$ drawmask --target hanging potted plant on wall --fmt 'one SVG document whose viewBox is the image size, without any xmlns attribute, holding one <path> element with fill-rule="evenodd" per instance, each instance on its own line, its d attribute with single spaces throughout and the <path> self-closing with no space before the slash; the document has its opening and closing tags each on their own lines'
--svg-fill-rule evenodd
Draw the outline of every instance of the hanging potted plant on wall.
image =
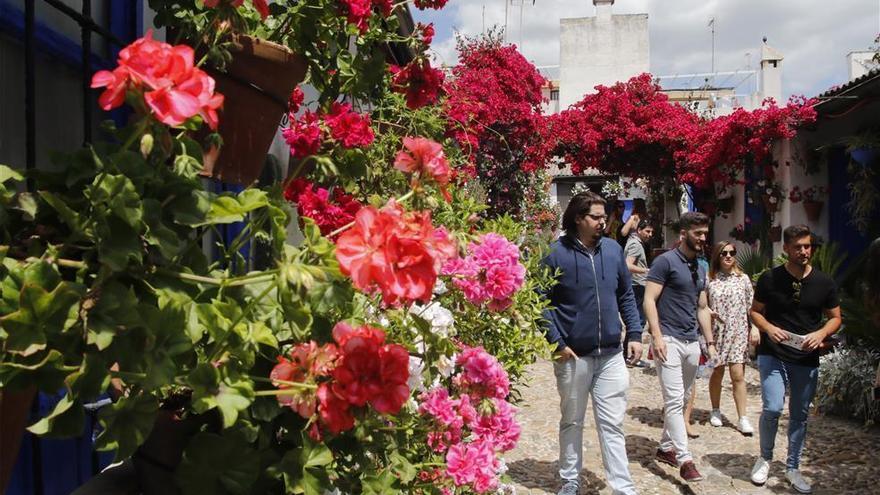
<svg viewBox="0 0 880 495">
<path fill-rule="evenodd" d="M 802 190 L 798 186 L 794 186 L 789 194 L 789 200 L 793 203 L 802 202 L 808 220 L 815 222 L 819 220 L 824 203 L 822 200 L 827 194 L 827 189 L 822 186 L 812 186 Z"/>
<path fill-rule="evenodd" d="M 269 148 L 278 130 L 295 88 L 303 81 L 316 90 L 320 98 L 318 104 L 326 109 L 342 94 L 356 100 L 367 95 L 380 85 L 387 70 L 385 63 L 390 43 L 417 45 L 420 40 L 401 38 L 397 16 L 389 0 L 379 7 L 355 8 L 339 2 L 323 0 L 280 0 L 269 3 L 265 0 L 205 0 L 201 1 L 149 0 L 150 7 L 156 11 L 156 27 L 166 27 L 171 43 L 186 42 L 195 48 L 197 59 L 216 80 L 217 91 L 225 96 L 218 132 L 221 139 L 212 141 L 217 145 L 205 155 L 204 173 L 227 182 L 249 185 L 259 177 Z"/>
</svg>

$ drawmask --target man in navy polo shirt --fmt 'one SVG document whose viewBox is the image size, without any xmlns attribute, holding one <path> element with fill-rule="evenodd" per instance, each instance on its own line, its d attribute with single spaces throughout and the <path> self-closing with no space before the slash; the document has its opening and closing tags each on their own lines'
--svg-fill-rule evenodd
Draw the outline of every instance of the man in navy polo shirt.
<svg viewBox="0 0 880 495">
<path fill-rule="evenodd" d="M 702 252 L 708 235 L 709 219 L 704 213 L 688 212 L 681 216 L 680 223 L 681 242 L 678 247 L 657 257 L 648 273 L 645 292 L 644 307 L 653 344 L 653 351 L 664 401 L 664 425 L 660 446 L 656 454 L 657 460 L 680 468 L 680 476 L 687 481 L 699 481 L 703 478 L 696 468 L 688 448 L 687 432 L 683 412 L 695 381 L 700 355 L 698 339 L 698 327 L 702 330 L 712 359 L 716 352 L 711 331 L 711 313 L 707 305 L 705 269 L 698 264 L 697 255 Z"/>
</svg>

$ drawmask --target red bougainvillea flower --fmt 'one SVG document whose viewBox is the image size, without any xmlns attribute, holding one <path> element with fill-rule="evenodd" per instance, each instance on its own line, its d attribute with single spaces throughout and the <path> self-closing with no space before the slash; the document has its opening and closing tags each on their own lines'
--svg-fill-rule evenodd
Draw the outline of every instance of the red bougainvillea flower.
<svg viewBox="0 0 880 495">
<path fill-rule="evenodd" d="M 409 376 L 409 354 L 405 348 L 397 344 L 384 344 L 385 336 L 384 331 L 368 326 L 353 328 L 345 322 L 340 322 L 333 328 L 333 336 L 339 346 L 341 356 L 332 372 L 333 382 L 332 389 L 334 394 L 355 406 L 363 406 L 368 403 L 378 412 L 384 414 L 396 414 L 408 397 L 410 392 L 407 383 Z"/>
<path fill-rule="evenodd" d="M 408 108 L 415 109 L 436 102 L 441 94 L 445 77 L 442 71 L 431 67 L 428 59 L 417 59 L 403 68 L 392 65 L 390 69 L 393 75 L 392 84 L 394 91 L 405 94 Z"/>
<path fill-rule="evenodd" d="M 444 7 L 448 0 L 415 0 L 414 3 L 417 8 L 421 10 L 429 9 L 427 8 L 438 10 Z"/>
<path fill-rule="evenodd" d="M 429 46 L 432 42 L 435 32 L 433 22 L 426 25 L 421 23 L 417 23 L 415 31 L 421 34 L 422 41 L 425 46 Z"/>
<path fill-rule="evenodd" d="M 368 24 L 368 20 L 372 12 L 372 4 L 371 0 L 340 0 L 340 2 L 345 8 L 347 15 L 347 19 L 349 23 L 356 26 L 360 31 L 362 33 L 366 32 L 369 26 Z"/>
<path fill-rule="evenodd" d="M 420 176 L 430 176 L 441 188 L 448 202 L 450 198 L 445 186 L 449 184 L 450 169 L 441 145 L 430 139 L 419 137 L 403 137 L 404 150 L 397 153 L 394 164 L 395 168 L 408 173 L 419 172 Z"/>
<path fill-rule="evenodd" d="M 331 137 L 346 148 L 362 147 L 370 145 L 374 139 L 374 135 L 370 125 L 370 118 L 368 116 L 353 112 L 350 104 L 333 102 L 330 113 L 324 116 L 324 121 L 330 131 Z"/>
<path fill-rule="evenodd" d="M 352 196 L 346 193 L 339 187 L 334 188 L 332 199 L 328 190 L 320 187 L 316 189 L 314 184 L 302 178 L 298 178 L 291 181 L 285 189 L 284 195 L 287 200 L 296 204 L 299 216 L 313 219 L 319 228 L 322 234 L 326 236 L 343 226 L 353 221 L 355 215 L 363 206 Z"/>
<path fill-rule="evenodd" d="M 323 143 L 321 126 L 317 115 L 311 111 L 307 111 L 298 119 L 292 115 L 290 117 L 290 125 L 282 131 L 282 135 L 287 143 L 290 147 L 293 158 L 303 158 L 317 154 Z"/>
<path fill-rule="evenodd" d="M 194 53 L 190 47 L 182 45 L 173 46 L 152 39 L 152 31 L 148 31 L 146 35 L 121 50 L 118 57 L 119 66 L 112 71 L 99 71 L 92 77 L 91 88 L 106 88 L 99 98 L 99 104 L 106 111 L 124 104 L 126 91 L 144 91 L 143 96 L 147 105 L 159 121 L 172 126 L 180 125 L 198 114 L 212 129 L 216 129 L 218 124 L 217 110 L 223 105 L 223 95 L 214 92 L 215 84 L 213 78 L 193 65 Z"/>
<path fill-rule="evenodd" d="M 288 106 L 290 114 L 294 114 L 299 111 L 300 108 L 304 101 L 304 93 L 300 87 L 296 86 L 291 93 L 288 102 Z"/>
<path fill-rule="evenodd" d="M 372 0 L 373 5 L 378 8 L 381 13 L 386 17 L 391 15 L 393 4 L 393 0 Z"/>
<path fill-rule="evenodd" d="M 380 209 L 370 206 L 362 208 L 356 215 L 353 227 L 341 234 L 337 242 L 336 256 L 343 274 L 350 277 L 355 287 L 366 292 L 380 291 L 385 304 L 393 306 L 404 304 L 408 305 L 415 301 L 428 302 L 432 296 L 432 291 L 439 271 L 445 261 L 455 256 L 456 248 L 444 229 L 432 227 L 430 212 L 406 212 L 393 199 Z"/>
</svg>

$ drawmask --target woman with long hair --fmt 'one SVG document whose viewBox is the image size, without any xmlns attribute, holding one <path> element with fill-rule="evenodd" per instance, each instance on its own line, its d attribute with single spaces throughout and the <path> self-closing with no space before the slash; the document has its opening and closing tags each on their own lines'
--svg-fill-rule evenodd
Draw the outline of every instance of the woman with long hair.
<svg viewBox="0 0 880 495">
<path fill-rule="evenodd" d="M 726 367 L 729 371 L 732 384 L 734 400 L 739 418 L 736 427 L 743 435 L 752 436 L 754 430 L 747 416 L 746 407 L 745 363 L 749 360 L 749 344 L 757 345 L 760 339 L 759 332 L 750 325 L 749 316 L 754 290 L 749 278 L 737 265 L 735 245 L 729 241 L 722 241 L 715 244 L 710 261 L 709 278 L 707 292 L 709 305 L 715 316 L 713 326 L 713 335 L 716 340 L 717 360 L 709 384 L 710 398 L 712 405 L 710 420 L 712 426 L 720 427 L 723 423 L 720 411 L 721 386 Z"/>
</svg>

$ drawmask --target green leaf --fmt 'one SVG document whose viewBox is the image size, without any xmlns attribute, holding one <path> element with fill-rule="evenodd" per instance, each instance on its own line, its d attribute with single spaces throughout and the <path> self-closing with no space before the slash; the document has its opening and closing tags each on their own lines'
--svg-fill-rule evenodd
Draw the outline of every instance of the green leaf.
<svg viewBox="0 0 880 495">
<path fill-rule="evenodd" d="M 34 424 L 27 428 L 29 431 L 37 435 L 49 435 L 53 437 L 70 437 L 82 435 L 85 423 L 85 413 L 81 403 L 77 400 L 73 400 L 69 394 L 61 398 L 51 413 Z"/>
<path fill-rule="evenodd" d="M 163 221 L 163 209 L 158 201 L 154 199 L 146 199 L 144 202 L 144 221 L 147 227 L 144 237 L 148 244 L 157 247 L 162 256 L 168 259 L 173 259 L 182 253 L 187 247 L 187 238 L 182 236 Z"/>
<path fill-rule="evenodd" d="M 20 173 L 8 166 L 4 165 L 0 165 L 0 184 L 4 183 L 10 180 L 18 181 L 22 181 L 24 177 Z"/>
<path fill-rule="evenodd" d="M 200 495 L 249 494 L 260 473 L 260 456 L 246 443 L 235 437 L 229 437 L 208 433 L 199 433 L 193 437 L 185 451 L 180 465 L 176 472 L 177 481 L 184 495 Z"/>
<path fill-rule="evenodd" d="M 37 386 L 40 390 L 57 391 L 63 384 L 64 377 L 67 373 L 64 369 L 64 357 L 58 350 L 50 350 L 44 354 L 40 354 L 19 358 L 14 361 L 7 359 L 0 361 L 0 387 L 11 387 L 16 385 Z"/>
<path fill-rule="evenodd" d="M 103 224 L 98 225 L 99 235 L 98 249 L 101 262 L 114 271 L 123 271 L 127 269 L 129 262 L 140 264 L 143 252 L 138 232 L 113 215 Z"/>
<path fill-rule="evenodd" d="M 397 451 L 394 451 L 390 456 L 391 468 L 401 483 L 406 484 L 415 479 L 418 470 L 415 467 L 408 459 Z"/>
<path fill-rule="evenodd" d="M 80 401 L 89 401 L 94 399 L 109 387 L 110 377 L 107 364 L 101 356 L 95 353 L 88 353 L 80 366 L 80 369 L 70 374 L 65 380 L 70 389 Z"/>
<path fill-rule="evenodd" d="M 99 175 L 91 186 L 87 187 L 86 194 L 95 206 L 106 206 L 110 211 L 114 215 L 136 230 L 142 219 L 143 211 L 139 194 L 130 179 L 123 175 L 106 174 L 103 177 Z"/>
<path fill-rule="evenodd" d="M 192 401 L 194 410 L 198 413 L 204 413 L 216 407 L 222 415 L 224 429 L 232 426 L 238 417 L 239 412 L 248 408 L 253 401 L 254 395 L 252 383 L 244 380 L 232 380 L 228 377 L 221 380 L 220 372 L 209 363 L 201 363 L 192 371 L 188 377 L 189 384 L 193 390 Z"/>
<path fill-rule="evenodd" d="M 82 222 L 79 214 L 67 205 L 59 196 L 47 191 L 39 191 L 41 198 L 49 204 L 59 215 L 61 220 L 76 234 L 85 235 Z"/>
<path fill-rule="evenodd" d="M 24 192 L 18 195 L 18 204 L 16 208 L 25 214 L 24 219 L 32 222 L 36 215 L 38 207 L 35 197 L 32 193 Z"/>
<path fill-rule="evenodd" d="M 214 195 L 208 192 L 199 190 L 195 190 L 188 195 L 171 201 L 167 206 L 176 223 L 190 227 L 194 227 L 206 225 L 210 223 L 206 219 L 211 207 Z"/>
<path fill-rule="evenodd" d="M 247 189 L 236 196 L 224 195 L 216 197 L 212 203 L 204 224 L 222 224 L 243 221 L 246 214 L 259 208 L 267 206 L 268 202 L 266 192 L 258 189 Z"/>
<path fill-rule="evenodd" d="M 159 404 L 156 398 L 149 394 L 141 394 L 132 396 L 122 397 L 113 405 L 100 409 L 99 418 L 103 428 L 96 440 L 96 449 L 102 451 L 115 450 L 115 462 L 131 456 L 135 451 L 146 439 L 152 430 Z"/>
<path fill-rule="evenodd" d="M 18 310 L 1 318 L 0 323 L 7 335 L 5 346 L 8 352 L 27 356 L 45 348 L 47 343 L 47 335 L 61 333 L 72 325 L 75 321 L 80 295 L 79 291 L 66 282 L 62 282 L 50 292 L 36 285 L 26 284 L 21 291 Z"/>
<path fill-rule="evenodd" d="M 361 478 L 362 482 L 362 493 L 365 495 L 389 495 L 401 493 L 397 484 L 397 479 L 391 471 L 386 470 L 378 474 L 365 475 Z"/>
</svg>

